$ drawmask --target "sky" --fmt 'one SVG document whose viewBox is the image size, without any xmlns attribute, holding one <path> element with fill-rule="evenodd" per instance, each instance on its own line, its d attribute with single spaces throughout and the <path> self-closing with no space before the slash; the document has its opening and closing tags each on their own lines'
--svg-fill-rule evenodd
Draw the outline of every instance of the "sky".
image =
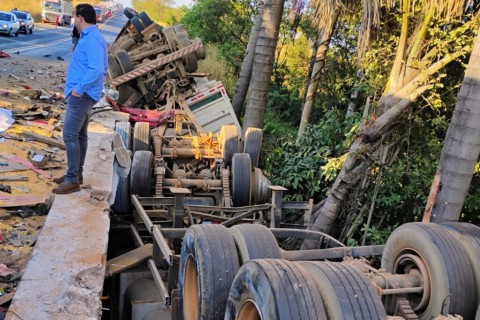
<svg viewBox="0 0 480 320">
<path fill-rule="evenodd" d="M 175 5 L 173 6 L 178 7 L 179 7 L 183 5 L 189 5 L 191 2 L 191 0 L 174 0 Z M 131 0 L 115 0 L 120 3 L 125 7 L 131 7 Z"/>
</svg>

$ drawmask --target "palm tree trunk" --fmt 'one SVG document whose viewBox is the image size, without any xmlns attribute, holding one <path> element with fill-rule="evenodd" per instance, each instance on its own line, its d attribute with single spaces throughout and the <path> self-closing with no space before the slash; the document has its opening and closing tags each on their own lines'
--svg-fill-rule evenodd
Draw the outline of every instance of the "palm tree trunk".
<svg viewBox="0 0 480 320">
<path fill-rule="evenodd" d="M 278 38 L 281 20 L 283 12 L 284 0 L 266 0 L 264 5 L 262 17 L 262 26 L 258 37 L 257 42 L 252 70 L 252 75 L 243 125 L 243 133 L 250 127 L 262 128 L 263 124 L 266 104 L 268 96 L 270 81 L 275 55 L 275 50 Z"/>
<path fill-rule="evenodd" d="M 435 205 L 432 212 L 431 222 L 454 222 L 459 220 L 461 212 L 470 184 L 473 174 L 475 165 L 478 160 L 480 151 L 480 36 L 477 36 L 471 56 L 465 74 L 451 121 L 447 133 L 443 147 L 438 168 L 441 174 L 440 182 Z"/>
<path fill-rule="evenodd" d="M 316 53 L 315 63 L 314 63 L 312 72 L 311 73 L 311 77 L 307 91 L 305 102 L 303 108 L 300 125 L 297 136 L 297 141 L 300 136 L 305 132 L 306 127 L 309 123 L 312 111 L 316 93 L 320 82 L 320 75 L 325 65 L 326 55 L 330 42 L 333 33 L 338 19 L 339 14 L 339 10 L 336 10 L 333 15 L 330 24 L 323 30 Z"/>
<path fill-rule="evenodd" d="M 242 113 L 243 108 L 251 79 L 253 62 L 254 62 L 254 57 L 255 49 L 262 22 L 262 15 L 264 2 L 260 1 L 257 9 L 257 13 L 251 32 L 245 55 L 239 77 L 235 93 L 233 99 L 232 104 L 234 111 L 238 118 L 240 118 Z"/>
<path fill-rule="evenodd" d="M 368 122 L 362 126 L 360 132 L 350 148 L 345 162 L 333 185 L 331 190 L 326 199 L 322 204 L 314 208 L 314 212 L 308 228 L 312 230 L 328 233 L 332 230 L 333 225 L 341 210 L 344 201 L 347 197 L 356 187 L 363 171 L 371 164 L 372 160 L 368 155 L 373 155 L 378 147 L 378 141 L 393 125 L 398 118 L 408 106 L 429 89 L 428 79 L 450 62 L 456 59 L 463 54 L 462 49 L 453 54 L 447 55 L 442 59 L 436 62 L 426 69 L 419 73 L 419 75 L 395 93 L 393 97 L 389 96 L 380 98 L 386 111 L 373 122 Z M 313 249 L 318 247 L 318 242 L 314 240 L 305 240 L 301 249 Z"/>
</svg>

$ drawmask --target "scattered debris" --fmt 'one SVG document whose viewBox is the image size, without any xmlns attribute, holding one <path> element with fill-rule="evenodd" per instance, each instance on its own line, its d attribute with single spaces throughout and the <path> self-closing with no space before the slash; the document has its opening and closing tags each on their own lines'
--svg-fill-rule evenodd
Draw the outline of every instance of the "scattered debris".
<svg viewBox="0 0 480 320">
<path fill-rule="evenodd" d="M 39 135 L 32 132 L 28 132 L 26 131 L 22 133 L 29 138 L 45 143 L 52 146 L 58 147 L 62 149 L 65 149 L 65 144 L 60 140 Z"/>
<path fill-rule="evenodd" d="M 0 191 L 2 192 L 11 193 L 11 186 L 9 185 L 0 184 Z"/>
<path fill-rule="evenodd" d="M 28 181 L 28 177 L 26 176 L 9 176 L 5 177 L 0 177 L 0 182 L 5 182 L 22 181 Z"/>
</svg>

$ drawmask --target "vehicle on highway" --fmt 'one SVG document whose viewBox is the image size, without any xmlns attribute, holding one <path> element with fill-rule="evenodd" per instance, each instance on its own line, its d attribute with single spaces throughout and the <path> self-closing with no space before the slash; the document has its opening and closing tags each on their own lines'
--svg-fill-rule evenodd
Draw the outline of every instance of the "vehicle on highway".
<svg viewBox="0 0 480 320">
<path fill-rule="evenodd" d="M 20 30 L 24 32 L 25 32 L 25 34 L 29 33 L 32 34 L 33 32 L 35 22 L 32 16 L 29 12 L 17 10 L 12 10 L 11 12 L 18 18 L 20 25 Z"/>
<path fill-rule="evenodd" d="M 101 23 L 102 22 L 106 19 L 106 7 L 101 5 L 95 5 L 93 6 L 96 13 L 96 18 L 97 22 Z"/>
<path fill-rule="evenodd" d="M 8 12 L 0 11 L 0 33 L 4 33 L 11 37 L 13 35 L 18 36 L 20 29 L 20 24 L 18 18 L 12 13 Z"/>
<path fill-rule="evenodd" d="M 71 0 L 44 0 L 42 3 L 42 22 L 47 23 L 54 23 L 57 25 L 62 26 L 67 25 L 67 26 L 71 25 L 72 21 L 73 13 L 73 5 Z"/>
</svg>

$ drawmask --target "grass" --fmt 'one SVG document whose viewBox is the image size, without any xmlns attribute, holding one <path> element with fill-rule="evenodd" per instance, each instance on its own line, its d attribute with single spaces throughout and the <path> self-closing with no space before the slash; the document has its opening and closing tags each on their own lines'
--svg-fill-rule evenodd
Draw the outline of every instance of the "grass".
<svg viewBox="0 0 480 320">
<path fill-rule="evenodd" d="M 206 60 L 199 60 L 199 67 L 197 72 L 201 72 L 210 73 L 209 79 L 215 79 L 221 81 L 225 87 L 228 94 L 231 99 L 235 90 L 237 79 L 233 71 L 228 66 L 225 60 L 220 58 L 217 53 L 218 50 L 213 46 L 207 44 L 206 49 Z"/>
</svg>

